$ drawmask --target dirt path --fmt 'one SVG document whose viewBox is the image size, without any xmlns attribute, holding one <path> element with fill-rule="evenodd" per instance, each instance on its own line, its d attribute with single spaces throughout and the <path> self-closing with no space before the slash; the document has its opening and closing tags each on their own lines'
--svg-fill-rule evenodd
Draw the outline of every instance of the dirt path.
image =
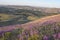
<svg viewBox="0 0 60 40">
<path fill-rule="evenodd" d="M 57 21 L 55 22 L 60 22 L 60 14 L 57 15 L 49 16 L 42 18 L 38 19 L 34 21 L 29 22 L 21 25 L 17 24 L 19 25 L 12 25 L 8 27 L 9 26 L 4 27 L 0 27 L 0 32 L 5 31 L 9 31 L 15 29 L 22 27 L 25 29 L 29 29 L 36 26 L 40 26 L 42 24 L 47 21 L 53 21 L 51 22 L 55 21 L 53 22 Z"/>
</svg>

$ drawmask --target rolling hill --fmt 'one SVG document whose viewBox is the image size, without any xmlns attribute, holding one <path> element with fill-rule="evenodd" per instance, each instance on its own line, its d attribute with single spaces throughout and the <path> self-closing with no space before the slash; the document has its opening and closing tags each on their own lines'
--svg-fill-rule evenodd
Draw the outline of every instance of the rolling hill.
<svg viewBox="0 0 60 40">
<path fill-rule="evenodd" d="M 18 25 L 11 25 L 12 26 L 0 27 L 0 33 L 4 34 L 3 33 L 14 33 L 15 36 L 18 36 L 16 35 L 18 32 L 22 34 L 20 36 L 21 36 L 19 39 L 20 40 L 22 36 L 24 38 L 24 36 L 25 36 L 25 38 L 28 40 L 30 38 L 30 36 L 28 38 L 26 38 L 27 35 L 26 34 L 25 32 L 27 32 L 29 36 L 29 33 L 28 32 L 30 32 L 31 37 L 33 35 L 34 37 L 32 38 L 30 40 L 32 39 L 38 40 L 38 38 L 40 38 L 39 40 L 42 40 L 41 38 L 43 37 L 44 38 L 44 34 L 46 36 L 47 35 L 47 37 L 49 37 L 49 35 L 54 37 L 53 35 L 56 35 L 54 33 L 57 33 L 57 32 L 59 33 L 60 32 L 59 30 L 60 29 L 59 27 L 60 27 L 60 14 L 59 15 L 48 16 L 48 17 L 40 18 L 40 19 L 33 21 L 21 25 L 19 23 Z M 35 39 L 35 35 L 37 39 Z M 57 29 L 57 26 L 59 29 Z M 12 37 L 11 39 L 14 38 Z M 17 33 L 15 34 L 15 32 Z M 23 34 L 24 32 L 25 34 Z M 58 39 L 60 38 L 58 37 Z M 56 38 L 54 38 L 55 40 Z M 15 29 L 15 32 L 14 32 Z M 5 34 L 8 35 L 8 34 Z M 12 39 L 15 40 L 15 39 Z M 56 29 L 55 28 L 56 27 Z M 54 30 L 56 30 L 54 31 Z M 22 31 L 22 33 L 21 32 Z M 40 33 L 38 34 L 38 33 Z M 12 36 L 12 34 L 11 35 Z M 40 35 L 38 36 L 38 35 Z M 5 37 L 5 38 L 7 38 Z M 39 37 L 37 38 L 37 37 Z M 23 31 L 24 30 L 24 31 Z M 16 31 L 17 31 L 17 32 Z M 19 31 L 20 31 L 20 32 Z M 41 33 L 42 33 L 42 34 Z M 60 34 L 59 34 L 60 35 Z M 23 35 L 24 35 L 24 36 Z M 26 35 L 26 36 L 25 35 Z M 43 36 L 42 36 L 43 35 Z M 51 38 L 52 39 L 52 38 Z M 23 40 L 24 40 L 24 39 Z"/>
<path fill-rule="evenodd" d="M 9 5 L 5 6 L 0 6 L 0 26 L 4 26 L 17 24 L 23 24 L 28 22 L 33 21 L 37 19 L 42 18 L 48 16 L 60 14 L 59 11 L 59 9 L 57 8 L 47 8 L 39 7 L 41 8 L 37 7 L 25 6 L 16 6 L 12 5 Z M 7 16 L 8 16 L 8 17 L 7 18 Z"/>
<path fill-rule="evenodd" d="M 60 40 L 60 8 L 52 8 L 38 7 L 24 6 L 18 6 L 12 5 L 2 6 L 1 4 L 0 9 L 0 40 Z"/>
</svg>

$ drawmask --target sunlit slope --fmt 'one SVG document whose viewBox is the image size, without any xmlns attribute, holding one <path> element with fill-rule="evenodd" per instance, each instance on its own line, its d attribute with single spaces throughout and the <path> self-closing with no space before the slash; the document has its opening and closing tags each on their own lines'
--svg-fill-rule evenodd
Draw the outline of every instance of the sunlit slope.
<svg viewBox="0 0 60 40">
<path fill-rule="evenodd" d="M 2 13 L 0 13 L 0 22 L 3 21 L 7 21 L 15 17 L 16 16 L 8 14 Z"/>
<path fill-rule="evenodd" d="M 45 22 L 50 22 L 48 21 L 53 22 L 60 22 L 60 13 L 59 15 L 55 15 L 46 17 L 33 21 L 31 21 L 31 22 L 20 25 L 19 24 L 17 25 L 8 26 L 4 27 L 0 27 L 0 31 L 8 31 L 14 29 L 16 29 L 22 27 L 25 29 L 29 29 L 33 27 L 37 27 L 41 25 Z"/>
<path fill-rule="evenodd" d="M 45 37 L 47 37 L 47 39 L 53 40 L 54 39 L 55 40 L 55 39 L 59 39 L 60 37 L 59 35 L 60 35 L 60 14 L 59 15 L 47 16 L 47 17 L 41 18 L 34 21 L 32 21 L 24 24 L 16 24 L 16 25 L 4 26 L 4 27 L 0 27 L 0 35 L 1 35 L 1 38 L 0 39 L 3 40 L 7 39 L 8 40 L 8 39 L 15 40 L 17 39 L 17 40 L 24 40 L 27 39 L 27 40 L 31 40 L 32 39 L 32 40 L 42 40 L 43 39 L 45 40 Z M 2 34 L 4 34 L 2 35 Z M 55 35 L 57 35 L 55 36 Z M 24 38 L 26 38 L 24 39 Z M 27 35 L 28 35 L 28 36 Z M 58 35 L 58 36 L 57 36 Z M 15 38 L 15 39 L 14 39 Z"/>
<path fill-rule="evenodd" d="M 9 8 L 5 7 L 7 8 L 2 7 L 1 9 L 0 7 L 0 40 L 47 40 L 45 39 L 50 40 L 60 40 L 60 15 L 59 10 L 54 11 L 56 10 L 54 9 L 48 10 L 47 8 L 47 11 L 45 11 L 46 9 L 45 10 L 43 9 L 42 11 L 38 11 L 34 10 L 36 11 L 32 10 L 21 9 Z M 38 9 L 37 8 L 37 10 L 38 10 Z M 46 12 L 43 12 L 44 11 Z M 2 27 L 2 25 L 3 25 L 3 26 Z M 47 37 L 47 38 L 46 39 L 46 37 Z"/>
<path fill-rule="evenodd" d="M 25 29 L 26 27 L 28 30 L 28 28 L 33 26 L 34 27 L 39 26 L 46 22 L 48 23 L 49 22 L 53 23 L 54 22 L 60 22 L 60 14 L 58 15 L 56 15 L 44 17 L 34 21 L 28 22 L 30 23 L 22 24 L 22 27 L 23 25 Z"/>
</svg>

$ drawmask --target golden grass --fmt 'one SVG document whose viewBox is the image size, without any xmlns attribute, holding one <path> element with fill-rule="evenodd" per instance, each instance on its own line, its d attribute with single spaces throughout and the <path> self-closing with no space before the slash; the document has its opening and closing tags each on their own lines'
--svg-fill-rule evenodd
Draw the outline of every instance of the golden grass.
<svg viewBox="0 0 60 40">
<path fill-rule="evenodd" d="M 13 15 L 6 14 L 2 14 L 1 12 L 0 17 L 0 21 L 8 20 L 14 17 Z"/>
<path fill-rule="evenodd" d="M 36 16 L 28 16 L 27 19 L 30 20 L 37 20 L 39 18 Z"/>
</svg>

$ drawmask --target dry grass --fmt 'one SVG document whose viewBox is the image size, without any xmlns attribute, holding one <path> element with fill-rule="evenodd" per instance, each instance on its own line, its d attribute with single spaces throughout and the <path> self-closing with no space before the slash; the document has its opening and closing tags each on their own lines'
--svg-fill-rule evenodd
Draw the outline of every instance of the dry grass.
<svg viewBox="0 0 60 40">
<path fill-rule="evenodd" d="M 11 19 L 15 17 L 14 15 L 5 14 L 1 13 L 0 16 L 0 21 L 3 21 Z"/>
</svg>

